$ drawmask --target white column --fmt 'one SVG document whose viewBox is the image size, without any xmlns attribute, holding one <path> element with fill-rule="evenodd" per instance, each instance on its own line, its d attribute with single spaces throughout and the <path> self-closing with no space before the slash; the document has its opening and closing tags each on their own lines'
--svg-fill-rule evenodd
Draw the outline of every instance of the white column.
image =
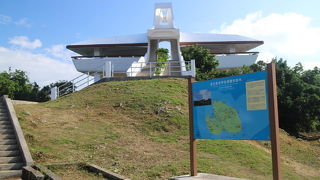
<svg viewBox="0 0 320 180">
<path fill-rule="evenodd" d="M 230 55 L 234 55 L 232 56 L 236 55 L 234 54 L 236 51 L 237 50 L 233 47 L 232 46 L 229 50 L 229 53 L 234 53 L 232 54 L 228 54 Z"/>
<path fill-rule="evenodd" d="M 98 82 L 101 78 L 99 73 L 95 72 L 97 73 L 94 73 L 94 82 Z"/>
<path fill-rule="evenodd" d="M 105 65 L 105 77 L 108 78 L 112 77 L 112 72 L 111 74 L 112 68 L 112 66 L 111 61 L 107 61 Z"/>
<path fill-rule="evenodd" d="M 100 56 L 100 49 L 98 48 L 94 48 L 94 56 Z"/>
<path fill-rule="evenodd" d="M 90 80 L 89 82 L 90 76 L 90 72 L 87 72 L 87 86 L 91 85 L 90 84 Z"/>
<path fill-rule="evenodd" d="M 72 92 L 75 92 L 75 87 L 74 80 L 71 81 L 72 85 Z"/>
<path fill-rule="evenodd" d="M 191 76 L 194 77 L 196 76 L 196 71 L 195 60 L 193 60 L 195 59 L 191 60 Z"/>
<path fill-rule="evenodd" d="M 58 98 L 58 89 L 55 85 L 55 87 L 51 88 L 51 92 L 50 96 L 51 100 L 54 100 Z"/>
</svg>

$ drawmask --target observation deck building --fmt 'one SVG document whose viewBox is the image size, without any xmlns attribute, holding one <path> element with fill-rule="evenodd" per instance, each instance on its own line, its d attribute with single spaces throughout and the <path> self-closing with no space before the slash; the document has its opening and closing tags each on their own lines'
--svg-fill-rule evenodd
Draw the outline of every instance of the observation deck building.
<svg viewBox="0 0 320 180">
<path fill-rule="evenodd" d="M 159 47 L 160 42 L 165 41 L 170 43 L 170 59 L 165 67 L 156 75 L 165 76 L 187 76 L 194 75 L 194 63 L 186 62 L 181 54 L 181 50 L 187 46 L 196 45 L 209 49 L 212 54 L 215 54 L 220 63 L 218 67 L 220 69 L 240 67 L 244 65 L 250 65 L 254 64 L 258 56 L 258 52 L 249 52 L 250 50 L 263 44 L 263 41 L 257 40 L 251 38 L 238 35 L 205 33 L 189 33 L 181 32 L 174 24 L 174 17 L 171 3 L 156 3 L 154 11 L 154 18 L 153 27 L 145 33 L 122 36 L 109 37 L 92 39 L 69 45 L 66 48 L 80 55 L 72 57 L 72 59 L 77 71 L 93 76 L 96 82 L 101 78 L 106 77 L 114 77 L 123 76 L 127 77 L 146 76 L 155 76 L 156 67 L 156 52 Z"/>
</svg>

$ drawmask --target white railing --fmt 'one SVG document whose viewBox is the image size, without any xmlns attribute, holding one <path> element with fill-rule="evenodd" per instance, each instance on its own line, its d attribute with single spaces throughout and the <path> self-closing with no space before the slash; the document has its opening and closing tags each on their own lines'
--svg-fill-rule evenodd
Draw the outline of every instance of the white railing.
<svg viewBox="0 0 320 180">
<path fill-rule="evenodd" d="M 128 70 L 124 71 L 114 71 L 114 66 L 117 65 L 121 64 L 121 62 L 116 62 L 118 63 L 111 64 L 111 71 L 110 76 L 106 75 L 108 71 L 103 70 L 104 77 L 114 77 L 116 73 L 117 74 L 123 74 L 127 76 L 127 77 L 148 76 L 150 77 L 155 76 L 195 76 L 195 65 L 194 60 L 188 61 L 176 61 L 170 60 L 167 62 L 160 63 L 160 62 L 144 62 L 139 60 L 139 62 L 134 62 L 130 68 Z"/>
<path fill-rule="evenodd" d="M 83 74 L 57 87 L 58 86 L 51 88 L 51 95 L 50 93 L 51 100 L 53 100 L 70 93 L 80 90 L 85 87 L 88 86 L 93 83 L 94 78 L 91 77 L 89 72 L 85 73 L 83 73 Z"/>
<path fill-rule="evenodd" d="M 135 76 L 139 73 L 141 72 L 142 68 L 146 66 L 146 59 L 145 57 L 141 57 L 138 61 L 139 62 L 134 61 L 136 62 L 133 62 L 129 69 L 127 70 L 126 74 L 130 73 L 131 76 Z"/>
</svg>

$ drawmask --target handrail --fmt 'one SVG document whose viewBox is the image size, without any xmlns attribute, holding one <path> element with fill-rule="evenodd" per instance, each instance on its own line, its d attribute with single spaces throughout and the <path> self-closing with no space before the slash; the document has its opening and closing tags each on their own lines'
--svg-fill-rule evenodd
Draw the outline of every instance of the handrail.
<svg viewBox="0 0 320 180">
<path fill-rule="evenodd" d="M 58 87 L 57 88 L 57 97 L 59 97 L 68 94 L 69 92 L 73 92 L 75 91 L 84 84 L 90 84 L 90 82 L 94 79 L 88 77 L 90 76 L 89 72 L 86 74 L 84 73 L 75 78 L 70 81 L 67 82 L 63 84 Z M 86 75 L 86 77 L 82 78 L 82 77 Z M 81 83 L 79 86 L 78 83 Z M 81 82 L 85 81 L 84 82 L 84 83 Z M 68 83 L 72 82 L 71 83 L 71 84 Z"/>
<path fill-rule="evenodd" d="M 84 75 L 86 74 L 81 74 L 81 75 L 71 80 L 71 81 L 75 81 L 74 80 L 79 78 Z"/>
<path fill-rule="evenodd" d="M 81 75 L 69 81 L 68 81 L 65 83 L 59 86 L 58 88 L 62 87 L 67 84 L 74 81 L 75 80 L 83 76 L 84 75 L 86 74 L 81 74 Z"/>
<path fill-rule="evenodd" d="M 135 65 L 140 64 L 144 64 L 144 66 L 143 67 L 139 66 L 132 66 L 126 71 L 118 71 L 115 73 L 127 73 L 127 76 L 132 77 L 132 76 L 136 76 L 142 71 L 140 71 L 137 73 L 136 69 L 142 69 L 144 68 L 149 71 L 144 71 L 145 75 L 151 76 L 155 76 L 162 75 L 165 73 L 168 73 L 166 74 L 171 75 L 171 73 L 181 73 L 182 76 L 189 76 L 191 71 L 191 63 L 190 61 L 183 63 L 180 61 L 169 60 L 166 62 L 145 62 L 141 63 L 135 62 Z M 158 67 L 155 65 L 160 64 L 164 65 L 164 67 Z"/>
<path fill-rule="evenodd" d="M 85 82 L 79 85 L 78 87 L 80 87 L 85 84 L 93 80 L 95 79 L 93 78 L 89 80 L 88 81 L 88 82 Z"/>
<path fill-rule="evenodd" d="M 88 78 L 86 77 L 74 83 L 75 84 L 80 82 Z"/>
</svg>

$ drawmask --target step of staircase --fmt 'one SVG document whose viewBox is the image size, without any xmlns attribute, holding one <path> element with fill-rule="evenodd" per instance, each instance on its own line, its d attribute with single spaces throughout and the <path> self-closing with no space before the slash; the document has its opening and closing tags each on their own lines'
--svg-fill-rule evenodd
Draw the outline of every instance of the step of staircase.
<svg viewBox="0 0 320 180">
<path fill-rule="evenodd" d="M 0 116 L 8 116 L 8 113 L 6 112 L 0 112 Z"/>
<path fill-rule="evenodd" d="M 10 139 L 16 139 L 15 135 L 13 134 L 0 134 L 0 141 Z"/>
<path fill-rule="evenodd" d="M 0 157 L 5 157 L 16 156 L 20 155 L 20 152 L 16 150 L 17 151 L 0 151 Z"/>
<path fill-rule="evenodd" d="M 1 180 L 4 179 L 16 177 L 21 177 L 22 173 L 22 170 L 6 170 L 4 171 L 0 171 L 0 178 Z"/>
<path fill-rule="evenodd" d="M 18 150 L 18 146 L 16 145 L 0 145 L 0 151 L 16 150 Z"/>
<path fill-rule="evenodd" d="M 0 129 L 3 129 L 1 130 L 6 129 L 12 129 L 14 127 L 10 124 L 11 125 L 5 124 L 7 125 L 1 125 L 0 123 Z"/>
<path fill-rule="evenodd" d="M 11 125 L 11 122 L 9 121 L 0 121 L 0 125 Z"/>
<path fill-rule="evenodd" d="M 23 167 L 23 163 L 10 163 L 6 164 L 0 164 L 0 171 L 5 170 L 18 170 L 22 168 Z"/>
<path fill-rule="evenodd" d="M 14 139 L 9 139 L 5 140 L 2 140 L 0 141 L 0 145 L 13 145 L 17 144 L 17 141 Z"/>
<path fill-rule="evenodd" d="M 0 164 L 13 163 L 18 163 L 22 162 L 22 160 L 20 156 L 14 156 L 10 157 L 0 157 Z"/>
<path fill-rule="evenodd" d="M 10 120 L 8 116 L 3 116 L 5 117 L 0 117 L 0 121 L 9 121 Z"/>
<path fill-rule="evenodd" d="M 10 129 L 0 129 L 0 134 L 14 134 L 14 132 L 12 128 L 8 128 Z M 0 143 L 1 145 L 1 141 Z"/>
</svg>

